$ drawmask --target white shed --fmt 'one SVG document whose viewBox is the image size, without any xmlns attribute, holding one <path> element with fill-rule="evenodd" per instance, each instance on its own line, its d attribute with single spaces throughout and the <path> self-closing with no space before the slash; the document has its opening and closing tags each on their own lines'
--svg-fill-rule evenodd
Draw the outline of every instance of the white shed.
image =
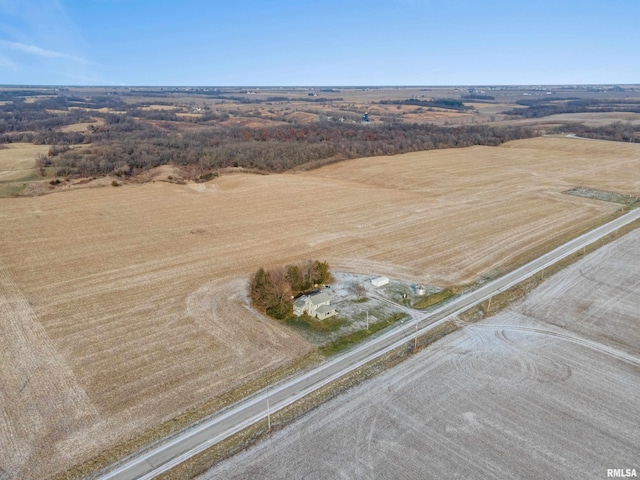
<svg viewBox="0 0 640 480">
<path fill-rule="evenodd" d="M 376 287 L 379 287 L 385 285 L 389 283 L 389 279 L 388 278 L 384 276 L 380 276 L 375 278 L 371 280 L 371 284 Z"/>
</svg>

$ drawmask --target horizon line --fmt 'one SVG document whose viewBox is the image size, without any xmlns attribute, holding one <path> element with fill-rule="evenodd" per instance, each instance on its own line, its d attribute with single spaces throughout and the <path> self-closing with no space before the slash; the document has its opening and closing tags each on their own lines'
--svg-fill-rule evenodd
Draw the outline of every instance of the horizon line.
<svg viewBox="0 0 640 480">
<path fill-rule="evenodd" d="M 165 85 L 159 84 L 155 85 L 135 84 L 114 85 L 66 84 L 0 84 L 0 88 L 105 88 L 171 88 L 190 89 L 213 88 L 245 88 L 249 89 L 300 88 L 310 89 L 323 88 L 371 88 L 375 89 L 390 88 L 467 88 L 471 87 L 478 88 L 533 87 L 541 88 L 548 87 L 640 87 L 640 83 L 529 83 L 516 84 L 449 84 L 431 85 L 427 84 L 385 85 L 334 85 L 330 84 L 324 85 L 253 85 L 249 84 L 227 85 Z"/>
</svg>

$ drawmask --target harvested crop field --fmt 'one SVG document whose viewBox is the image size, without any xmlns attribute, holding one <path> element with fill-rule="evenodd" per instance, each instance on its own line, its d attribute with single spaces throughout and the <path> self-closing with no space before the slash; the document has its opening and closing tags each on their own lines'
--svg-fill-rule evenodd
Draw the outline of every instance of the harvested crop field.
<svg viewBox="0 0 640 480">
<path fill-rule="evenodd" d="M 640 229 L 620 238 L 547 280 L 520 304 L 476 324 L 467 325 L 398 366 L 327 403 L 303 419 L 264 440 L 260 444 L 200 476 L 198 480 L 259 478 L 263 479 L 298 478 L 410 479 L 473 478 L 575 478 L 606 479 L 608 469 L 639 469 L 640 433 L 638 429 L 640 369 L 640 287 L 637 273 L 640 269 Z M 584 310 L 585 300 L 592 306 Z"/>
<path fill-rule="evenodd" d="M 49 151 L 49 146 L 43 145 L 35 145 L 24 143 L 16 143 L 12 144 L 4 145 L 4 148 L 0 148 L 0 182 L 14 181 L 18 181 L 31 174 L 35 168 L 35 158 L 37 154 L 45 154 Z"/>
<path fill-rule="evenodd" d="M 477 147 L 352 160 L 313 171 L 278 175 L 228 174 L 206 184 L 177 185 L 163 182 L 79 190 L 31 198 L 0 199 L 0 298 L 3 303 L 0 337 L 15 350 L 4 350 L 0 372 L 2 420 L 0 427 L 0 467 L 12 478 L 45 478 L 90 458 L 98 453 L 267 372 L 291 364 L 313 348 L 292 330 L 254 313 L 246 305 L 246 278 L 260 266 L 268 267 L 309 258 L 326 259 L 335 270 L 389 277 L 441 287 L 470 283 L 542 253 L 548 247 L 611 218 L 620 205 L 561 194 L 577 186 L 630 194 L 640 192 L 640 149 L 639 145 L 558 138 L 542 138 L 511 143 L 501 147 Z"/>
</svg>

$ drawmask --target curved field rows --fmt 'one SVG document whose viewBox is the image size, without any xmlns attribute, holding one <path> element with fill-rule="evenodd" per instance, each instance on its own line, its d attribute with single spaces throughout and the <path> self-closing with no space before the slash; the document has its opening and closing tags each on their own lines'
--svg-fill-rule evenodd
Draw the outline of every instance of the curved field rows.
<svg viewBox="0 0 640 480">
<path fill-rule="evenodd" d="M 313 348 L 294 332 L 246 308 L 246 280 L 256 269 L 310 258 L 327 259 L 334 269 L 366 274 L 379 274 L 439 286 L 466 283 L 544 251 L 548 245 L 608 220 L 620 206 L 561 194 L 576 185 L 632 193 L 640 191 L 640 180 L 629 172 L 640 171 L 639 145 L 546 138 L 511 143 L 499 148 L 477 147 L 362 159 L 331 165 L 315 171 L 278 175 L 225 175 L 208 184 L 188 185 L 157 183 L 78 190 L 32 198 L 0 199 L 0 262 L 32 307 L 31 319 L 38 324 L 97 414 L 96 421 L 54 441 L 57 449 L 75 436 L 90 439 L 71 450 L 65 464 L 44 451 L 37 459 L 54 474 L 144 430 L 169 419 L 273 369 L 286 366 Z M 17 404 L 10 404 L 7 416 L 21 417 Z M 11 376 L 12 366 L 2 369 L 0 382 Z M 2 322 L 21 322 L 8 316 L 2 310 Z M 27 435 L 19 441 L 31 445 L 37 440 Z"/>
</svg>

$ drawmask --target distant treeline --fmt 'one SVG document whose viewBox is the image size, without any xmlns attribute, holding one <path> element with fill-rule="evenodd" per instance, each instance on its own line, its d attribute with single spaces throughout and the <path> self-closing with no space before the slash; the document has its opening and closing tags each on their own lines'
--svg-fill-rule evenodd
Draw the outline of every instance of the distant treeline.
<svg viewBox="0 0 640 480">
<path fill-rule="evenodd" d="M 461 99 L 465 100 L 478 101 L 494 101 L 495 97 L 490 95 L 476 94 L 469 94 L 467 95 L 462 95 Z"/>
<path fill-rule="evenodd" d="M 506 141 L 536 136 L 537 132 L 531 128 L 474 126 L 443 127 L 431 125 L 406 124 L 375 126 L 365 126 L 357 124 L 321 123 L 304 126 L 288 126 L 256 129 L 244 128 L 213 129 L 195 132 L 171 132 L 145 127 L 144 123 L 125 118 L 115 122 L 116 116 L 107 118 L 108 123 L 95 133 L 51 133 L 57 144 L 92 144 L 49 155 L 44 166 L 56 167 L 59 175 L 103 175 L 118 171 L 133 175 L 142 170 L 165 164 L 197 166 L 201 170 L 210 170 L 228 167 L 242 167 L 270 172 L 280 172 L 307 164 L 321 164 L 352 158 L 475 145 L 497 146 Z M 65 142 L 70 137 L 74 142 Z"/>
<path fill-rule="evenodd" d="M 537 118 L 556 114 L 573 113 L 598 112 L 627 112 L 640 113 L 640 100 L 591 99 L 576 99 L 546 98 L 542 99 L 521 100 L 515 103 L 528 107 L 526 108 L 517 108 L 502 112 L 504 114 L 521 116 L 527 118 Z"/>
<path fill-rule="evenodd" d="M 436 108 L 449 109 L 459 111 L 473 110 L 473 107 L 466 106 L 461 100 L 455 99 L 446 99 L 423 100 L 417 99 L 395 100 L 383 100 L 379 102 L 380 104 L 397 105 L 412 105 L 430 108 Z"/>
<path fill-rule="evenodd" d="M 293 97 L 271 96 L 263 98 L 255 97 L 223 95 L 217 97 L 224 100 L 231 100 L 239 103 L 248 104 L 254 104 L 270 102 L 272 103 L 279 102 L 299 102 L 322 103 L 339 101 L 343 101 L 344 99 L 340 97 L 333 98 L 329 98 L 309 96 Z"/>
</svg>

